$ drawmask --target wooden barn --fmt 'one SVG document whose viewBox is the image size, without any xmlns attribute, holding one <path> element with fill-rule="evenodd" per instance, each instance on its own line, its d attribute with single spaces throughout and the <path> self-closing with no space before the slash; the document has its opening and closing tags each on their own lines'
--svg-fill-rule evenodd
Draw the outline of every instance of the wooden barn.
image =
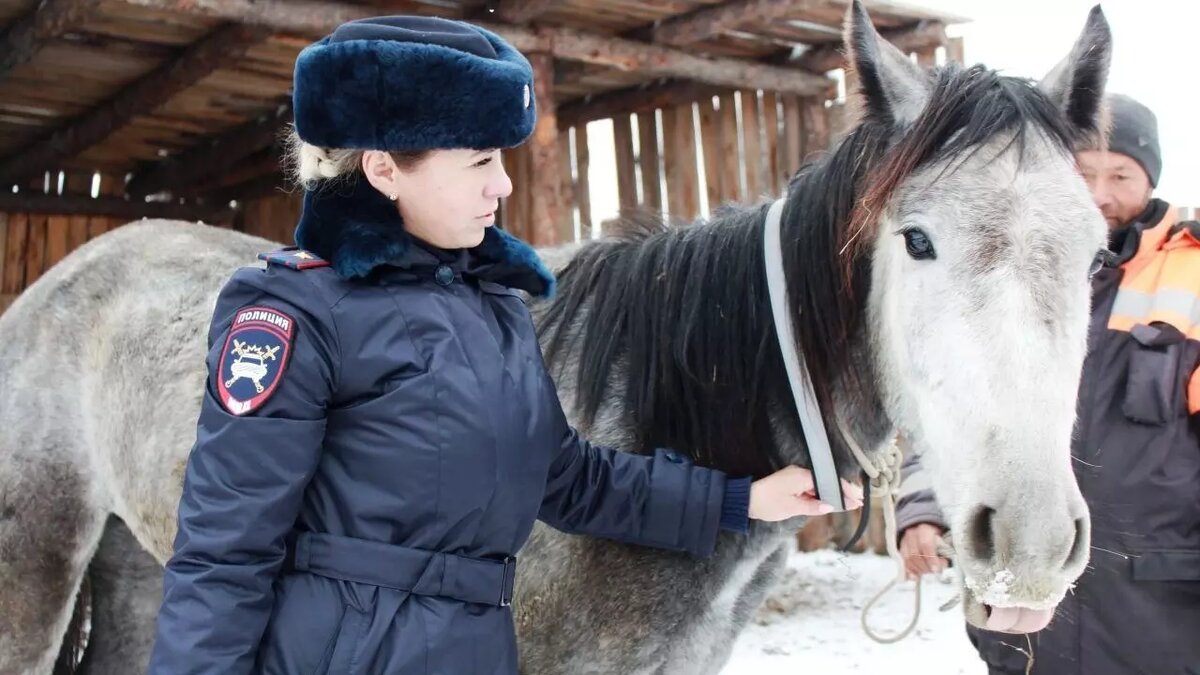
<svg viewBox="0 0 1200 675">
<path fill-rule="evenodd" d="M 528 57 L 534 68 L 539 122 L 531 142 L 504 155 L 516 189 L 501 209 L 500 224 L 538 246 L 593 236 L 603 227 L 593 217 L 594 184 L 615 185 L 618 206 L 658 209 L 677 219 L 693 219 L 717 204 L 777 194 L 805 159 L 830 147 L 843 122 L 841 27 L 847 0 L 0 0 L 0 311 L 58 261 L 88 240 L 138 218 L 199 220 L 290 243 L 301 200 L 280 169 L 281 133 L 289 123 L 293 63 L 301 48 L 346 20 L 381 14 L 421 14 L 473 20 L 503 36 Z M 894 2 L 867 0 L 867 7 L 882 34 L 922 63 L 961 58 L 962 43 L 947 38 L 946 26 L 961 19 Z"/>
</svg>

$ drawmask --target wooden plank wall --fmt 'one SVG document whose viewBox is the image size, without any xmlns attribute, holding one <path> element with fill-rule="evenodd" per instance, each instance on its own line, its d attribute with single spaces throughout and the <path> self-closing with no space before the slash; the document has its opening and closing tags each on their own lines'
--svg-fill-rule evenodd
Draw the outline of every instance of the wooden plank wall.
<svg viewBox="0 0 1200 675">
<path fill-rule="evenodd" d="M 34 283 L 51 268 L 80 246 L 126 223 L 126 219 L 107 216 L 65 215 L 38 213 L 0 213 L 0 312 L 4 311 L 20 293 Z M 28 183 L 24 190 L 36 194 L 91 195 L 95 178 L 92 173 L 67 173 L 61 178 L 55 173 L 45 175 Z M 123 192 L 124 176 L 99 173 L 99 195 L 119 195 Z"/>
</svg>

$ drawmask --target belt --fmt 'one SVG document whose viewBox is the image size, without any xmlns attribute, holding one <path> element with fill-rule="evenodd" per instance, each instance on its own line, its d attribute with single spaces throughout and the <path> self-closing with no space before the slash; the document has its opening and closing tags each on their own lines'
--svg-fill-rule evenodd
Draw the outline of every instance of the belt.
<svg viewBox="0 0 1200 675">
<path fill-rule="evenodd" d="M 296 532 L 289 536 L 284 571 L 305 572 L 336 579 L 373 585 L 421 595 L 449 598 L 469 603 L 506 607 L 511 605 L 515 580 L 516 558 L 511 556 L 501 559 L 479 558 L 431 551 L 324 533 Z"/>
</svg>

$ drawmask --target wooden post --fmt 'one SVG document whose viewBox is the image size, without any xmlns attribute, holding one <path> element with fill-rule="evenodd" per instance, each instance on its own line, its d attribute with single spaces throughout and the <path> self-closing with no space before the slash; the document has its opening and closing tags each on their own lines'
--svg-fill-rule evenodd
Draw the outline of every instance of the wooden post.
<svg viewBox="0 0 1200 675">
<path fill-rule="evenodd" d="M 547 246 L 559 243 L 565 213 L 559 188 L 561 184 L 557 121 L 553 91 L 553 55 L 541 52 L 528 55 L 534 74 L 534 85 L 538 120 L 530 142 L 532 167 L 528 176 L 531 205 L 531 213 L 529 243 L 535 246 Z"/>
<path fill-rule="evenodd" d="M 722 204 L 722 195 L 721 182 L 723 173 L 722 169 L 720 131 L 718 121 L 718 114 L 712 97 L 707 97 L 698 103 L 699 109 L 701 139 L 705 170 L 705 189 L 710 214 Z"/>
<path fill-rule="evenodd" d="M 560 166 L 560 187 L 561 197 L 567 217 L 562 219 L 560 237 L 561 242 L 571 242 L 575 240 L 575 232 L 573 215 L 574 207 L 577 203 L 575 186 L 572 169 L 570 129 L 559 131 L 558 138 L 558 150 Z"/>
<path fill-rule="evenodd" d="M 631 120 L 629 114 L 619 114 L 612 119 L 614 139 L 619 207 L 623 209 L 636 207 L 638 203 L 637 192 L 635 161 L 633 145 Z"/>
<path fill-rule="evenodd" d="M 802 108 L 804 136 L 803 162 L 807 162 L 823 154 L 829 150 L 831 142 L 826 109 L 823 101 L 811 98 L 802 99 L 803 103 Z"/>
<path fill-rule="evenodd" d="M 88 218 L 86 214 L 77 214 L 69 216 L 67 249 L 70 253 L 87 242 L 87 230 Z M 68 173 L 64 190 L 65 194 L 90 197 L 90 193 L 93 176 L 92 172 L 77 171 Z"/>
<path fill-rule="evenodd" d="M 767 170 L 766 179 L 771 196 L 778 197 L 783 192 L 781 156 L 779 139 L 779 117 L 777 107 L 777 95 L 773 92 L 764 92 L 762 99 L 763 126 L 765 134 L 765 142 L 764 153 Z"/>
<path fill-rule="evenodd" d="M 739 130 L 737 122 L 735 95 L 731 93 L 719 98 L 720 109 L 718 115 L 721 150 L 720 155 L 722 165 L 721 188 L 721 201 L 742 201 L 744 197 L 741 181 L 739 142 Z"/>
<path fill-rule="evenodd" d="M 694 218 L 698 213 L 698 176 L 694 137 L 693 111 L 691 104 L 664 110 L 664 166 L 668 189 L 668 207 L 671 218 L 686 221 Z"/>
<path fill-rule="evenodd" d="M 642 181 L 642 200 L 643 206 L 656 211 L 661 211 L 663 204 L 662 195 L 657 123 L 655 111 L 638 113 L 639 141 L 639 159 Z"/>
<path fill-rule="evenodd" d="M 28 245 L 29 225 L 29 214 L 19 213 L 8 214 L 7 221 L 6 243 L 2 282 L 0 286 L 0 294 L 9 295 L 19 294 L 24 289 L 25 261 L 25 253 Z"/>
<path fill-rule="evenodd" d="M 964 63 L 964 41 L 962 37 L 955 37 L 949 39 L 946 46 L 946 58 L 948 62 L 953 62 L 961 64 Z"/>
<path fill-rule="evenodd" d="M 917 64 L 922 68 L 932 68 L 936 66 L 936 46 L 920 48 L 916 51 L 917 59 Z"/>
<path fill-rule="evenodd" d="M 27 245 L 25 253 L 25 263 L 24 288 L 27 288 L 37 281 L 40 277 L 44 270 L 47 240 L 47 224 L 48 218 L 47 214 L 33 213 L 29 215 L 29 224 Z"/>
<path fill-rule="evenodd" d="M 586 124 L 575 127 L 575 154 L 577 179 L 576 184 L 578 207 L 580 211 L 580 223 L 581 237 L 591 238 L 598 235 L 593 224 L 591 211 L 589 174 L 590 162 L 590 149 Z"/>
<path fill-rule="evenodd" d="M 801 122 L 800 101 L 798 97 L 789 94 L 783 97 L 784 120 L 784 162 L 786 177 L 790 179 L 799 169 L 804 153 Z"/>
<path fill-rule="evenodd" d="M 744 162 L 746 174 L 746 198 L 752 202 L 759 200 L 764 193 L 764 175 L 763 166 L 764 160 L 760 130 L 758 93 L 753 90 L 743 90 L 740 94 L 742 105 L 742 123 L 744 139 Z"/>
</svg>

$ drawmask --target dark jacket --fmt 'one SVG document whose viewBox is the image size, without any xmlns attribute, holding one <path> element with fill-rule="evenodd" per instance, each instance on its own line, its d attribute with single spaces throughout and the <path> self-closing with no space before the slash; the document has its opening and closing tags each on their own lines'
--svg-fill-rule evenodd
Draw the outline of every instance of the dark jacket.
<svg viewBox="0 0 1200 675">
<path fill-rule="evenodd" d="M 518 661 L 510 606 L 515 560 L 537 518 L 560 530 L 708 556 L 721 526 L 746 529 L 749 482 L 696 466 L 669 450 L 634 455 L 588 444 L 569 427 L 544 366 L 527 307 L 510 285 L 536 294 L 548 290 L 552 280 L 527 246 L 492 227 L 480 248 L 449 253 L 404 240 L 399 222 L 370 223 L 349 212 L 338 222 L 313 223 L 311 211 L 300 227 L 363 228 L 399 241 L 387 263 L 367 264 L 341 250 L 276 252 L 265 269 L 240 269 L 221 292 L 211 321 L 208 383 L 181 498 L 175 552 L 168 565 L 150 672 L 156 675 L 263 673 L 309 674 L 516 673 Z"/>
<path fill-rule="evenodd" d="M 1072 464 L 1092 518 L 1091 565 L 1059 607 L 1055 620 L 1045 630 L 1031 636 L 1036 675 L 1200 675 L 1200 374 L 1200 223 L 1175 223 L 1174 208 L 1154 199 L 1144 214 L 1112 240 L 1115 264 L 1101 269 L 1094 278 L 1092 324 L 1080 390 Z M 916 456 L 907 457 L 897 523 L 901 529 L 923 521 L 945 526 Z M 971 638 L 994 673 L 1024 674 L 1026 638 L 970 629 Z"/>
</svg>

